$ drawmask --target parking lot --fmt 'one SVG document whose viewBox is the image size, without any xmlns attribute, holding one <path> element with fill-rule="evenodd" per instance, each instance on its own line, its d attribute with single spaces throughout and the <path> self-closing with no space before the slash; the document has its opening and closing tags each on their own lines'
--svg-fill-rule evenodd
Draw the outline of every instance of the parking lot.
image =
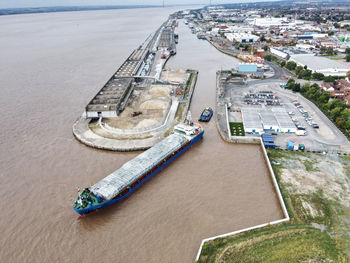
<svg viewBox="0 0 350 263">
<path fill-rule="evenodd" d="M 272 112 L 282 108 L 287 112 L 294 124 L 296 129 L 294 133 L 282 132 L 276 128 L 269 129 L 263 125 L 263 132 L 272 133 L 276 146 L 286 150 L 288 141 L 292 141 L 296 145 L 301 144 L 305 145 L 306 150 L 326 152 L 339 151 L 341 147 L 350 149 L 348 141 L 338 134 L 341 132 L 318 110 L 312 107 L 311 103 L 300 95 L 287 90 L 282 89 L 277 81 L 275 82 L 258 84 L 256 85 L 245 85 L 228 87 L 227 93 L 230 107 L 229 114 L 229 121 L 244 121 L 244 112 L 254 109 L 257 111 Z M 259 130 L 254 133 L 248 135 L 259 136 Z M 246 130 L 248 133 L 253 131 Z M 275 116 L 276 120 L 279 118 Z"/>
</svg>

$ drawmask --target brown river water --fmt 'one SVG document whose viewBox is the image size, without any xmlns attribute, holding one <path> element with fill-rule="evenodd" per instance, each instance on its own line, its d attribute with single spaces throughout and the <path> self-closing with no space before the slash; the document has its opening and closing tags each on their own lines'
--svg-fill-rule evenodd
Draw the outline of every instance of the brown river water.
<svg viewBox="0 0 350 263">
<path fill-rule="evenodd" d="M 0 195 L 1 201 L 0 234 L 0 262 L 193 262 L 202 239 L 282 218 L 282 213 L 271 183 L 261 151 L 257 146 L 232 145 L 222 142 L 216 130 L 214 120 L 205 125 L 205 138 L 122 203 L 80 220 L 72 208 L 73 200 L 77 194 L 76 187 L 89 186 L 118 168 L 138 153 L 117 153 L 97 150 L 84 146 L 74 139 L 71 131 L 72 125 L 88 102 L 135 48 L 144 41 L 149 34 L 155 31 L 175 8 L 75 12 L 6 16 L 0 17 L 0 103 L 3 115 L 0 137 Z M 199 76 L 191 107 L 192 115 L 195 120 L 205 106 L 215 106 L 215 71 L 221 68 L 230 68 L 237 64 L 236 60 L 220 53 L 207 42 L 196 38 L 184 24 L 180 22 L 177 55 L 169 61 L 167 67 L 175 68 L 191 68 L 199 70 Z"/>
</svg>

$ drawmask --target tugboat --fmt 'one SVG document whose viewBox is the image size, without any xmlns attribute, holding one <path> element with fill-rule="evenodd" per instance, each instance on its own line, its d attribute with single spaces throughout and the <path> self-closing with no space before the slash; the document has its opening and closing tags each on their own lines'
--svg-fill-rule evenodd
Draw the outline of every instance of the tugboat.
<svg viewBox="0 0 350 263">
<path fill-rule="evenodd" d="M 202 112 L 201 117 L 200 115 L 199 121 L 204 122 L 209 122 L 211 118 L 213 115 L 213 110 L 209 107 L 205 108 Z"/>
</svg>

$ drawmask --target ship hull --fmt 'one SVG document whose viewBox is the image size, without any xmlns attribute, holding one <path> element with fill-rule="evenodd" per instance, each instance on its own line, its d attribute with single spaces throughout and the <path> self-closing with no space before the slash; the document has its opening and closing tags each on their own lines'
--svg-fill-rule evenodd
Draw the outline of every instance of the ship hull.
<svg viewBox="0 0 350 263">
<path fill-rule="evenodd" d="M 121 201 L 130 195 L 155 175 L 162 170 L 168 165 L 182 154 L 187 150 L 194 144 L 199 141 L 203 137 L 204 131 L 200 132 L 195 138 L 192 139 L 188 145 L 184 147 L 181 151 L 174 155 L 170 155 L 170 159 L 164 162 L 155 170 L 151 172 L 149 176 L 148 176 L 141 182 L 135 186 L 129 188 L 129 191 L 122 196 L 118 198 L 117 197 L 113 199 L 106 201 L 98 205 L 93 206 L 83 209 L 78 209 L 74 207 L 73 207 L 76 212 L 83 216 L 86 215 L 91 214 L 107 207 L 115 204 L 120 201 Z"/>
</svg>

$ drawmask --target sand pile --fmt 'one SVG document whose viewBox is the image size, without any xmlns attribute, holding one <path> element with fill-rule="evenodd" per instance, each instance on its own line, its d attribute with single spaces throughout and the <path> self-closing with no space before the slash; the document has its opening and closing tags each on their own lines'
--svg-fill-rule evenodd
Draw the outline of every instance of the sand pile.
<svg viewBox="0 0 350 263">
<path fill-rule="evenodd" d="M 170 93 L 171 89 L 169 86 L 151 86 L 153 87 L 149 90 L 149 94 L 153 97 L 151 98 L 158 98 L 162 97 L 164 98 L 168 98 L 170 97 Z"/>
<path fill-rule="evenodd" d="M 169 103 L 169 101 L 162 100 L 156 99 L 152 100 L 149 100 L 144 102 L 140 105 L 140 109 L 145 110 L 164 110 L 168 107 Z"/>
<path fill-rule="evenodd" d="M 149 127 L 158 123 L 156 120 L 152 119 L 145 119 L 141 121 L 134 127 L 137 129 L 141 128 L 145 128 Z"/>
</svg>

